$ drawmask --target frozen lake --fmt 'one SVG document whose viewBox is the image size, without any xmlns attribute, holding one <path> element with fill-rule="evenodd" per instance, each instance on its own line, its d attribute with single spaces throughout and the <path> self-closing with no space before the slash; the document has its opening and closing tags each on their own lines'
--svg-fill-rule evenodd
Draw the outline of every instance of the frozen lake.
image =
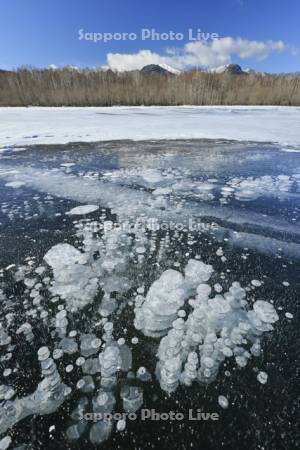
<svg viewBox="0 0 300 450">
<path fill-rule="evenodd" d="M 0 437 L 11 443 L 11 448 L 92 448 L 96 444 L 105 449 L 191 448 L 224 449 L 241 448 L 291 449 L 297 447 L 297 356 L 299 352 L 300 234 L 300 154 L 295 130 L 290 138 L 278 143 L 200 139 L 145 141 L 117 140 L 98 143 L 56 144 L 15 148 L 9 145 L 9 130 L 3 131 L 0 166 Z M 142 420 L 142 411 L 148 409 L 161 413 L 179 412 L 183 418 L 176 420 Z M 91 421 L 83 414 L 127 414 L 131 412 L 136 418 Z M 217 414 L 217 418 L 191 420 L 190 411 Z M 24 131 L 14 143 L 24 145 Z M 35 141 L 30 129 L 30 145 Z"/>
</svg>

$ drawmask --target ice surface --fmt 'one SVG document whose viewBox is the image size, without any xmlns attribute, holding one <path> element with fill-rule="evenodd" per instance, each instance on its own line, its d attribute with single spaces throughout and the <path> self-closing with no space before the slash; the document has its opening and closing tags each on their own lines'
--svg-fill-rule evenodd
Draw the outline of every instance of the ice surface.
<svg viewBox="0 0 300 450">
<path fill-rule="evenodd" d="M 50 108 L 39 107 L 27 108 L 16 107 L 12 108 L 0 107 L 0 145 L 4 147 L 15 145 L 48 144 L 61 144 L 70 142 L 130 139 L 136 140 L 155 139 L 190 139 L 194 138 L 227 139 L 233 139 L 253 141 L 278 142 L 285 144 L 299 144 L 300 140 L 299 121 L 299 108 L 295 107 L 251 106 L 184 106 L 180 107 L 126 107 Z"/>
<path fill-rule="evenodd" d="M 26 181 L 27 185 L 46 193 L 61 197 L 63 191 L 64 198 L 75 200 L 80 203 L 95 202 L 111 209 L 113 213 L 117 214 L 119 222 L 124 224 L 128 223 L 130 213 L 131 223 L 139 220 L 143 217 L 142 223 L 153 228 L 153 216 L 160 223 L 165 221 L 183 224 L 188 226 L 191 219 L 210 217 L 216 220 L 221 220 L 224 226 L 218 228 L 215 235 L 220 235 L 222 239 L 226 233 L 231 244 L 237 246 L 248 247 L 256 251 L 268 254 L 275 254 L 281 248 L 282 254 L 288 257 L 300 257 L 300 244 L 265 236 L 266 228 L 270 233 L 277 232 L 284 235 L 288 232 L 300 238 L 299 227 L 287 220 L 279 219 L 270 215 L 257 213 L 253 211 L 249 212 L 242 210 L 237 211 L 229 206 L 216 207 L 197 203 L 173 205 L 167 198 L 163 197 L 164 203 L 156 203 L 156 199 L 163 196 L 155 196 L 151 193 L 97 180 L 85 180 L 83 185 L 81 176 L 72 176 L 62 173 L 19 166 L 17 178 Z M 259 229 L 260 233 L 246 233 L 242 231 L 236 234 L 235 227 L 247 227 L 252 226 Z M 16 175 L 13 169 L 1 173 L 0 165 L 0 177 L 13 181 Z"/>
<path fill-rule="evenodd" d="M 252 201 L 257 199 L 260 197 L 269 197 L 271 196 L 280 198 L 289 197 L 293 197 L 292 190 L 294 183 L 298 184 L 296 179 L 292 176 L 281 174 L 283 175 L 273 176 L 267 175 L 260 177 L 234 178 L 227 182 L 227 185 L 223 186 L 221 190 L 223 197 L 227 199 L 234 195 L 235 198 L 240 201 Z"/>
<path fill-rule="evenodd" d="M 198 179 L 192 167 L 182 168 L 178 163 L 171 169 L 153 164 L 139 170 L 128 148 L 130 168 L 122 168 L 122 155 L 116 169 L 72 172 L 70 164 L 52 170 L 19 164 L 17 172 L 6 163 L 1 164 L 1 180 L 25 183 L 26 188 L 34 189 L 37 205 L 53 218 L 52 206 L 59 206 L 59 221 L 52 240 L 45 240 L 45 254 L 35 258 L 30 255 L 19 265 L 9 260 L 0 271 L 0 276 L 9 275 L 24 289 L 19 314 L 11 314 L 13 302 L 0 291 L 0 302 L 9 313 L 1 316 L 0 330 L 4 383 L 0 387 L 0 430 L 4 432 L 24 417 L 57 411 L 57 418 L 66 411 L 60 408 L 73 389 L 76 406 L 65 429 L 68 439 L 75 440 L 83 436 L 95 445 L 107 440 L 114 428 L 120 431 L 126 429 L 126 421 L 101 420 L 97 423 L 86 423 L 80 419 L 79 411 L 102 412 L 137 411 L 148 396 L 149 382 L 157 377 L 155 388 L 170 394 L 181 384 L 185 386 L 213 383 L 228 361 L 237 367 L 236 376 L 247 366 L 249 360 L 262 354 L 264 337 L 279 319 L 276 309 L 265 294 L 270 279 L 259 270 L 249 274 L 243 272 L 243 288 L 235 279 L 253 249 L 277 258 L 276 263 L 283 256 L 295 257 L 300 255 L 299 226 L 291 220 L 245 208 L 236 209 L 229 204 L 262 197 L 296 198 L 300 178 L 297 170 L 293 176 L 245 177 L 217 179 L 217 173 L 205 181 Z M 42 366 L 42 380 L 33 394 L 19 398 L 18 386 L 13 377 L 20 376 L 14 365 L 20 343 L 27 349 L 37 348 L 35 356 Z M 153 216 L 158 221 L 172 221 L 186 225 L 188 218 L 206 220 L 207 232 L 167 230 L 161 232 L 146 226 Z M 228 408 L 225 386 L 214 398 L 221 408 Z M 267 373 L 258 371 L 252 373 L 262 385 L 267 381 Z M 121 229 L 126 221 L 139 222 L 141 228 Z M 149 360 L 136 358 L 137 353 L 149 351 Z M 22 216 L 26 221 L 40 219 L 43 215 Z M 68 220 L 64 214 L 73 211 L 77 215 Z M 22 195 L 23 190 L 9 193 L 16 196 Z M 82 217 L 96 210 L 95 216 Z M 83 204 L 70 210 L 74 203 Z M 25 199 L 24 210 L 30 209 Z M 2 210 L 10 210 L 4 203 Z M 221 206 L 219 200 L 229 203 Z"/>
</svg>

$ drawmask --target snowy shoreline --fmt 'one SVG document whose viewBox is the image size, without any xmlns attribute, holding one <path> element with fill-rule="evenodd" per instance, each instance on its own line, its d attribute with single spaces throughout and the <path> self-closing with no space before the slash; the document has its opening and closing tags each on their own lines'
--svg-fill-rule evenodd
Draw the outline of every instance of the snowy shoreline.
<svg viewBox="0 0 300 450">
<path fill-rule="evenodd" d="M 117 140 L 124 140 L 197 139 L 221 139 L 278 143 L 284 146 L 300 146 L 300 107 L 250 106 L 193 106 L 159 107 L 155 106 L 145 107 L 141 106 L 135 107 L 108 107 L 0 107 L 0 148 L 19 146 L 36 145 L 65 144 L 73 142 L 91 142 Z"/>
</svg>

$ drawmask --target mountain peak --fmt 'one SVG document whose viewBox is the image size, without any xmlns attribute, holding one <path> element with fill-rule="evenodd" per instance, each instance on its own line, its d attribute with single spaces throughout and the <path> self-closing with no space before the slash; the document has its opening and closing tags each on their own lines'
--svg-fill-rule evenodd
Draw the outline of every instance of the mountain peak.
<svg viewBox="0 0 300 450">
<path fill-rule="evenodd" d="M 153 73 L 161 75 L 165 75 L 169 74 L 176 75 L 180 73 L 180 71 L 169 66 L 166 64 L 163 63 L 159 64 L 151 64 L 144 66 L 141 70 L 142 73 L 149 74 L 153 74 Z"/>
</svg>

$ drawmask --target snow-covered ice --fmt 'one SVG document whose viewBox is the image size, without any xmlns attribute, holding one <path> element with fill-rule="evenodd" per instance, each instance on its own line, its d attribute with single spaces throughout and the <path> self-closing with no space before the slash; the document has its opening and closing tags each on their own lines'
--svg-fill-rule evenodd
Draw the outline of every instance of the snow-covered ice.
<svg viewBox="0 0 300 450">
<path fill-rule="evenodd" d="M 192 106 L 170 107 L 142 107 L 107 107 L 65 108 L 30 107 L 0 108 L 0 146 L 5 147 L 38 144 L 62 144 L 70 142 L 86 141 L 88 142 L 127 139 L 139 140 L 154 139 L 188 139 L 199 138 L 241 140 L 277 142 L 287 145 L 300 145 L 300 107 L 251 106 Z"/>
</svg>

